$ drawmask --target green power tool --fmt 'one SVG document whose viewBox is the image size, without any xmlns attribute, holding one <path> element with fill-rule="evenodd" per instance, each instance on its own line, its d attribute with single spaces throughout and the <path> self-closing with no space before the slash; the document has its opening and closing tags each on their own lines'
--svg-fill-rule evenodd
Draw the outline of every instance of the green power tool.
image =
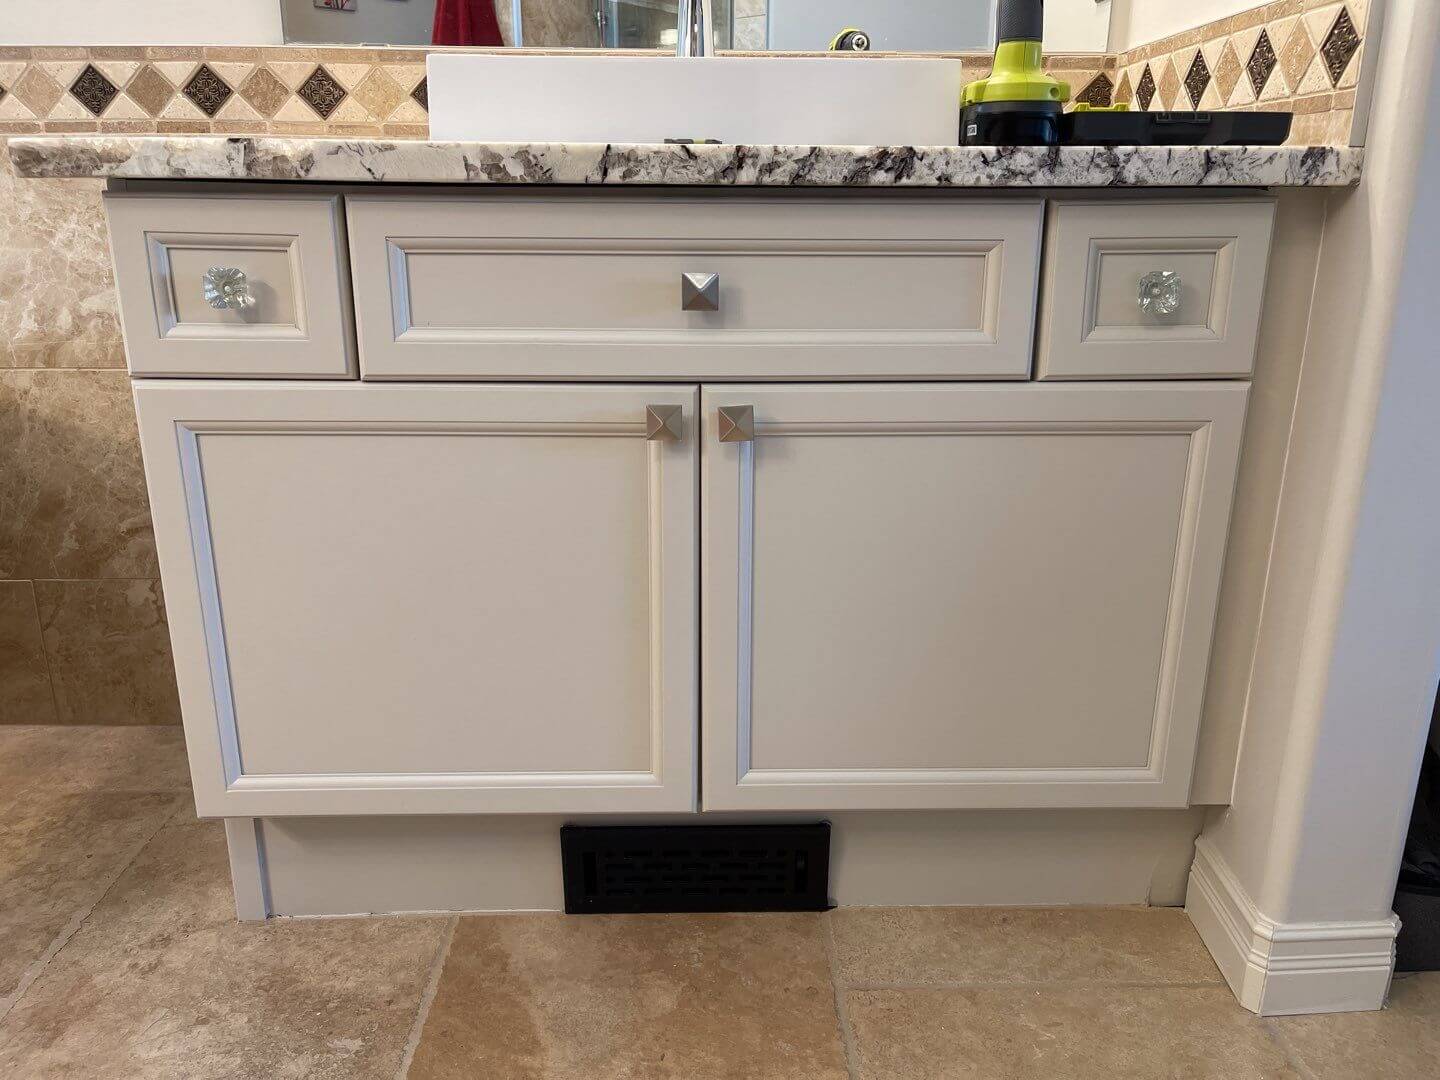
<svg viewBox="0 0 1440 1080">
<path fill-rule="evenodd" d="M 1060 140 L 1060 118 L 1070 94 L 1069 85 L 1046 74 L 1042 66 L 1043 0 L 997 0 L 997 43 L 991 76 L 969 83 L 963 91 L 960 140 L 964 145 L 1054 145 Z"/>
</svg>

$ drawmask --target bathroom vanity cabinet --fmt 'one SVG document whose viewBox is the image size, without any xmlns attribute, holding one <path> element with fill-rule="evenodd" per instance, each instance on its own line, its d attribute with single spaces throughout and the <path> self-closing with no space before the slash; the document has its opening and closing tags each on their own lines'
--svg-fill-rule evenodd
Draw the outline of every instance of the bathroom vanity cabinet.
<svg viewBox="0 0 1440 1080">
<path fill-rule="evenodd" d="M 1187 806 L 1268 255 L 1274 202 L 1256 192 L 1115 199 L 1047 194 L 772 196 L 267 189 L 172 188 L 106 197 L 199 813 L 235 817 Z M 211 267 L 243 271 L 245 297 L 204 297 Z"/>
</svg>

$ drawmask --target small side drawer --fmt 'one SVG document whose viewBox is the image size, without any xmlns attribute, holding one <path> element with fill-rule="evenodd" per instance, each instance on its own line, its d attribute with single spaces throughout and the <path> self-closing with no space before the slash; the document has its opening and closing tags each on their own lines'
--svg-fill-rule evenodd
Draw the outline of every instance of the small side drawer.
<svg viewBox="0 0 1440 1080">
<path fill-rule="evenodd" d="M 1059 200 L 1051 206 L 1036 368 L 1040 379 L 1234 378 L 1247 376 L 1253 371 L 1274 215 L 1274 202 L 1267 199 L 1228 199 L 1208 201 L 1103 203 Z"/>
<path fill-rule="evenodd" d="M 105 197 L 129 367 L 132 374 L 146 376 L 354 378 L 356 370 L 349 274 L 344 262 L 343 215 L 338 196 L 241 197 L 181 196 L 111 193 Z M 206 295 L 206 280 L 215 267 L 243 273 L 243 282 L 233 274 L 229 305 L 212 306 Z"/>
<path fill-rule="evenodd" d="M 369 194 L 346 197 L 363 379 L 747 379 L 843 379 L 1028 378 L 1030 371 L 1042 212 L 1039 198 L 982 200 L 627 197 L 588 192 L 584 198 L 515 196 L 457 199 Z M 685 274 L 711 288 L 685 292 Z"/>
</svg>

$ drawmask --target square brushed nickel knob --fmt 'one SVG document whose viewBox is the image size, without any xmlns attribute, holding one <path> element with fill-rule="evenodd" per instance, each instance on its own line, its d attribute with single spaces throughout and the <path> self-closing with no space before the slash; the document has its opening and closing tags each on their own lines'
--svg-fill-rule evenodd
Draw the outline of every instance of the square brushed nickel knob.
<svg viewBox="0 0 1440 1080">
<path fill-rule="evenodd" d="M 720 281 L 718 273 L 688 273 L 681 274 L 681 291 L 682 309 L 688 311 L 718 311 L 720 307 Z"/>
</svg>

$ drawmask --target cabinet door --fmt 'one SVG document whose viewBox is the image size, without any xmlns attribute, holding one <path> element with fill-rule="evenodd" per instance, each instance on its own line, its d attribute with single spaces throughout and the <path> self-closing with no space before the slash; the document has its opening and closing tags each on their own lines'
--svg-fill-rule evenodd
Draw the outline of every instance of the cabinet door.
<svg viewBox="0 0 1440 1080">
<path fill-rule="evenodd" d="M 694 387 L 391 387 L 139 382 L 136 396 L 199 813 L 232 816 L 484 812 L 685 811 L 695 807 L 696 391 Z M 671 407 L 670 426 L 647 425 L 647 406 Z"/>
<path fill-rule="evenodd" d="M 818 810 L 963 807 L 1182 806 L 1187 799 L 1247 390 L 1242 385 L 1029 385 L 1025 386 L 735 387 L 704 389 L 703 548 L 704 801 L 706 809 Z"/>
</svg>

